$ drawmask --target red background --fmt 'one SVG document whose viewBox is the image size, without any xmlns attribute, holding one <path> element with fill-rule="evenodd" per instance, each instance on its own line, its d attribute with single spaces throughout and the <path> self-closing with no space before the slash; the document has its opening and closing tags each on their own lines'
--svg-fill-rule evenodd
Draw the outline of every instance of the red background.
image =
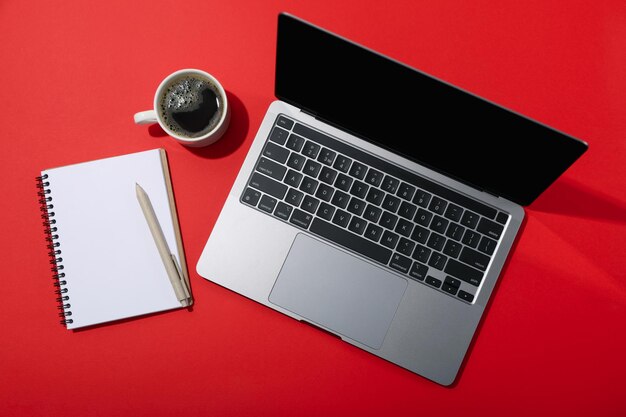
<svg viewBox="0 0 626 417">
<path fill-rule="evenodd" d="M 626 161 L 626 8 L 623 0 L 431 1 L 213 1 L 34 1 L 4 0 L 0 6 L 0 134 L 2 141 L 0 188 L 2 214 L 3 300 L 0 304 L 0 416 L 68 416 L 389 415 L 513 415 L 614 416 L 626 414 L 626 323 L 626 182 L 623 175 Z M 527 221 L 455 385 L 447 389 L 206 281 L 195 273 L 195 264 L 272 96 L 277 12 L 288 11 L 406 63 L 589 142 L 589 151 L 527 210 Z M 59 326 L 34 181 L 40 169 L 163 146 L 168 153 L 195 301 L 194 311 L 179 310 L 75 332 Z M 218 77 L 228 91 L 233 110 L 231 126 L 225 137 L 213 146 L 197 151 L 182 147 L 154 128 L 134 125 L 132 114 L 150 107 L 157 84 L 172 71 L 187 67 L 201 68 Z"/>
</svg>

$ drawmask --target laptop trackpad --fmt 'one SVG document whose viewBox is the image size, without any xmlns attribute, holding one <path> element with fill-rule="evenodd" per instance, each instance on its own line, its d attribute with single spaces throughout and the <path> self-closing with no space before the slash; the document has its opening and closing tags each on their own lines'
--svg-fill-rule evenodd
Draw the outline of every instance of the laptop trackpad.
<svg viewBox="0 0 626 417">
<path fill-rule="evenodd" d="M 379 349 L 382 343 L 407 286 L 406 280 L 338 249 L 302 234 L 298 234 L 271 292 L 269 298 L 271 302 L 301 316 L 314 324 L 318 324 L 336 333 L 357 341 L 374 349 Z"/>
</svg>

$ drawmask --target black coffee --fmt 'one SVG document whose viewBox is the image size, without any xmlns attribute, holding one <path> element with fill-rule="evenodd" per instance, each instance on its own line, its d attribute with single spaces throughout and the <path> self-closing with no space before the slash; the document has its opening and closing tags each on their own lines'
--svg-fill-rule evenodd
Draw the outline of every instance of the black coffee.
<svg viewBox="0 0 626 417">
<path fill-rule="evenodd" d="M 169 86 L 165 89 L 161 98 L 160 111 L 162 119 L 171 131 L 180 136 L 191 138 L 199 137 L 211 131 L 219 121 L 223 104 L 217 89 L 210 81 L 200 76 L 192 75 L 185 75 L 171 82 Z"/>
</svg>

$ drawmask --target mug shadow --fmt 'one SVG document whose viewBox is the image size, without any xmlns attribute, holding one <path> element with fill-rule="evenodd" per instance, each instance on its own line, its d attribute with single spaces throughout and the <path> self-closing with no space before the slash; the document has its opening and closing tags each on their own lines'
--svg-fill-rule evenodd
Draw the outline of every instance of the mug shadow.
<svg viewBox="0 0 626 417">
<path fill-rule="evenodd" d="M 567 178 L 561 178 L 550 186 L 538 199 L 529 206 L 529 210 L 540 212 L 565 215 L 570 216 L 595 220 L 599 220 L 622 224 L 626 224 L 626 202 L 621 201 L 609 195 L 583 184 Z"/>
<path fill-rule="evenodd" d="M 249 116 L 246 108 L 241 100 L 234 94 L 226 89 L 226 94 L 228 99 L 228 103 L 231 107 L 231 118 L 228 128 L 222 137 L 215 143 L 205 147 L 193 148 L 181 144 L 181 146 L 194 154 L 207 159 L 217 159 L 222 158 L 232 153 L 238 149 L 245 140 L 247 136 L 249 128 Z M 149 134 L 153 137 L 160 137 L 167 136 L 167 133 L 156 123 L 148 127 Z"/>
<path fill-rule="evenodd" d="M 148 126 L 148 131 L 149 135 L 156 138 L 157 137 L 161 137 L 168 136 L 168 134 L 162 129 L 158 123 L 151 124 L 153 125 Z"/>
</svg>

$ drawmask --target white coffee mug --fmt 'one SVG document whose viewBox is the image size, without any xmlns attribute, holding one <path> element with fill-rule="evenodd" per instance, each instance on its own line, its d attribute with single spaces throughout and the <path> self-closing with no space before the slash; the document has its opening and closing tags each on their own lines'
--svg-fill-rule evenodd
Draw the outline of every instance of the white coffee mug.
<svg viewBox="0 0 626 417">
<path fill-rule="evenodd" d="M 139 112 L 134 115 L 135 124 L 151 124 L 158 123 L 165 132 L 183 145 L 191 147 L 201 147 L 209 145 L 220 139 L 227 129 L 230 121 L 230 108 L 225 91 L 220 82 L 210 74 L 198 69 L 181 69 L 167 76 L 159 85 L 154 96 L 153 109 Z"/>
</svg>

